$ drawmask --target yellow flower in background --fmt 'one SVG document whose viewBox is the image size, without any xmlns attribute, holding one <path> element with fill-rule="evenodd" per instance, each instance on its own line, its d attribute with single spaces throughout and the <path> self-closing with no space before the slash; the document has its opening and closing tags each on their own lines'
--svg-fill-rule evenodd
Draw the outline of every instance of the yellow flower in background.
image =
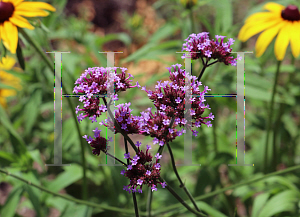
<svg viewBox="0 0 300 217">
<path fill-rule="evenodd" d="M 7 56 L 2 58 L 2 62 L 0 62 L 0 83 L 3 84 L 13 87 L 20 90 L 22 87 L 20 84 L 21 80 L 13 75 L 2 70 L 8 70 L 12 69 L 15 64 L 15 59 Z M 16 91 L 15 89 L 11 89 L 1 88 L 0 86 L 0 103 L 3 107 L 7 107 L 7 102 L 6 98 L 11 96 L 15 96 L 17 92 Z"/>
<path fill-rule="evenodd" d="M 300 14 L 298 9 L 296 6 L 292 5 L 285 7 L 279 4 L 271 2 L 266 4 L 263 8 L 269 11 L 267 12 L 259 12 L 252 15 L 247 18 L 244 25 L 241 29 L 238 36 L 239 40 L 243 42 L 247 41 L 251 37 L 261 32 L 256 42 L 255 48 L 256 52 L 256 57 L 260 57 L 265 51 L 268 46 L 277 34 L 277 38 L 275 42 L 275 55 L 278 61 L 283 60 L 289 43 L 290 43 L 293 56 L 296 58 L 300 55 Z"/>
<path fill-rule="evenodd" d="M 2 38 L 4 46 L 12 53 L 16 53 L 16 51 L 18 40 L 18 31 L 17 27 L 25 28 L 33 30 L 34 28 L 24 17 L 48 16 L 49 13 L 43 10 L 43 9 L 51 11 L 57 10 L 52 6 L 46 3 L 42 2 L 23 2 L 23 0 L 2 0 L 0 3 L 0 41 Z"/>
</svg>

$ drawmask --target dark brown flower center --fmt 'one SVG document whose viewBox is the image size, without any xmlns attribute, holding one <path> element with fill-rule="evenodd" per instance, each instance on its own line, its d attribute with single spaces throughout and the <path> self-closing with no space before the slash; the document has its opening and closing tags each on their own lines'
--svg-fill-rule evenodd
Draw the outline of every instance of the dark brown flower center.
<svg viewBox="0 0 300 217">
<path fill-rule="evenodd" d="M 2 23 L 7 20 L 12 16 L 14 11 L 14 7 L 12 3 L 8 2 L 2 2 L 1 0 L 0 5 L 0 23 Z"/>
<path fill-rule="evenodd" d="M 286 20 L 293 21 L 299 21 L 300 19 L 300 14 L 297 6 L 291 5 L 287 6 L 283 11 L 282 9 L 281 16 L 282 18 Z"/>
</svg>

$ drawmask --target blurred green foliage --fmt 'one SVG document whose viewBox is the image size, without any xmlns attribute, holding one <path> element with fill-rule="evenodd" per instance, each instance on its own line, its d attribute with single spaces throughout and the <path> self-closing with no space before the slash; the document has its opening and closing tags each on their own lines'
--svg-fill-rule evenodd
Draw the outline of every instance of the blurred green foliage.
<svg viewBox="0 0 300 217">
<path fill-rule="evenodd" d="M 235 39 L 233 51 L 254 51 L 254 41 L 242 43 L 236 39 L 237 34 L 247 16 L 260 10 L 265 2 L 245 0 L 198 0 L 195 5 L 185 8 L 180 0 L 158 0 L 152 5 L 157 17 L 166 21 L 153 33 L 148 32 L 144 24 L 147 18 L 142 14 L 136 12 L 132 15 L 126 12 L 122 13 L 124 20 L 123 26 L 126 31 L 119 33 L 111 33 L 100 36 L 90 30 L 93 24 L 82 18 L 73 15 L 67 16 L 64 10 L 67 0 L 53 0 L 49 2 L 58 10 L 41 20 L 31 22 L 37 27 L 32 31 L 25 31 L 46 51 L 59 50 L 72 52 L 62 56 L 62 81 L 68 94 L 72 93 L 75 81 L 87 67 L 106 66 L 106 55 L 97 53 L 104 50 L 107 42 L 121 41 L 129 52 L 121 57 L 118 66 L 124 66 L 132 62 L 136 65 L 143 61 L 154 61 L 170 65 L 184 62 L 176 52 L 180 50 L 185 38 L 194 32 L 209 31 L 212 38 L 215 34 Z M 0 168 L 53 192 L 66 194 L 73 198 L 82 199 L 81 191 L 83 174 L 80 144 L 71 111 L 64 97 L 63 100 L 63 163 L 72 166 L 48 167 L 44 165 L 53 163 L 54 152 L 53 73 L 20 33 L 22 53 L 26 66 L 24 72 L 8 71 L 22 80 L 23 90 L 18 92 L 17 96 L 11 98 L 7 109 L 0 107 L 0 148 Z M 267 116 L 276 66 L 272 43 L 262 57 L 257 59 L 253 54 L 245 54 L 245 100 L 246 104 L 245 141 L 245 163 L 256 165 L 252 167 L 226 167 L 235 163 L 236 139 L 236 98 L 206 98 L 215 116 L 212 128 L 201 127 L 198 136 L 194 140 L 193 163 L 201 164 L 201 167 L 178 167 L 178 171 L 187 187 L 195 197 L 205 195 L 228 186 L 263 176 L 264 152 Z M 87 143 L 85 155 L 87 161 L 88 201 L 103 206 L 102 208 L 84 204 L 77 205 L 73 201 L 58 197 L 24 183 L 11 176 L 0 173 L 0 182 L 9 184 L 13 187 L 4 203 L 0 203 L 0 215 L 4 217 L 22 216 L 19 210 L 23 208 L 34 210 L 35 216 L 48 216 L 53 209 L 58 210 L 61 217 L 76 216 L 133 216 L 134 212 L 131 196 L 121 188 L 128 184 L 126 179 L 120 175 L 121 167 L 99 167 L 98 164 L 105 163 L 105 155 L 93 156 Z M 287 174 L 274 176 L 197 201 L 198 207 L 213 217 L 229 216 L 244 217 L 300 217 L 300 174 L 298 169 Z M 300 164 L 300 73 L 299 56 L 292 65 L 289 50 L 281 68 L 280 79 L 275 99 L 274 125 L 272 127 L 272 135 L 276 141 L 274 150 L 270 140 L 267 167 L 267 173 Z M 202 83 L 209 86 L 212 94 L 227 94 L 236 92 L 236 68 L 222 64 L 216 64 L 207 69 L 202 79 Z M 178 201 L 164 189 L 159 189 L 153 196 L 152 204 L 153 216 L 193 216 L 183 207 L 171 208 Z M 119 103 L 131 102 L 131 107 L 135 115 L 152 105 L 144 92 L 135 88 L 119 95 Z M 181 197 L 187 200 L 171 168 L 168 153 L 164 152 L 162 162 L 162 175 Z M 156 81 L 168 78 L 168 70 L 151 75 L 149 79 L 142 83 L 148 87 L 154 87 Z M 178 138 L 171 145 L 176 158 L 180 163 L 183 158 L 183 138 Z M 80 124 L 81 133 L 89 135 L 105 117 L 103 116 L 95 124 L 85 120 Z M 144 193 L 137 195 L 139 209 L 144 215 L 146 210 L 147 192 L 144 188 Z M 116 135 L 116 156 L 122 158 L 124 152 L 121 137 Z M 201 61 L 193 61 L 193 74 L 198 75 L 201 70 Z M 146 69 L 134 75 L 133 83 L 144 77 Z M 286 5 L 290 3 L 299 4 L 295 1 L 285 0 L 276 2 Z M 169 55 L 173 56 L 175 61 L 168 61 L 162 58 Z M 79 105 L 78 98 L 72 97 L 72 101 L 75 106 Z M 130 53 L 133 44 L 139 48 Z M 150 138 L 144 138 L 143 143 L 151 142 Z M 121 207 L 123 212 L 113 210 Z M 47 55 L 53 61 L 53 54 Z M 141 141 L 140 137 L 134 139 Z"/>
</svg>

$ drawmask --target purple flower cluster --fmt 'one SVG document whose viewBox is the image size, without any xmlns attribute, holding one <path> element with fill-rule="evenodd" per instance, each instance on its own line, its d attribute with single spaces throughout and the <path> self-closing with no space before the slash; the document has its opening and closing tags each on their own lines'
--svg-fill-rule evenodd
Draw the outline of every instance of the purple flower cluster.
<svg viewBox="0 0 300 217">
<path fill-rule="evenodd" d="M 130 101 L 129 103 L 121 104 L 117 105 L 118 110 L 115 111 L 115 118 L 117 122 L 123 131 L 128 134 L 138 134 L 139 132 L 140 127 L 139 126 L 139 119 L 141 119 L 137 116 L 133 116 L 131 113 L 132 109 L 129 108 L 130 104 L 131 105 Z M 99 124 L 105 126 L 112 130 L 114 129 L 114 124 L 112 121 L 110 117 L 109 116 L 106 120 L 106 125 L 103 121 Z M 119 133 L 119 132 L 116 128 L 115 130 L 115 134 Z"/>
<path fill-rule="evenodd" d="M 104 112 L 107 110 L 106 106 L 102 105 L 99 106 L 100 100 L 98 95 L 107 95 L 107 90 L 110 86 L 110 82 L 114 82 L 114 89 L 115 93 L 121 92 L 134 87 L 139 86 L 138 83 L 134 86 L 131 85 L 132 80 L 129 80 L 130 77 L 134 77 L 130 74 L 126 79 L 126 73 L 125 75 L 126 68 L 119 68 L 123 71 L 119 74 L 117 74 L 117 69 L 120 67 L 106 67 L 108 68 L 100 67 L 96 67 L 92 68 L 89 68 L 79 77 L 75 83 L 75 84 L 79 86 L 75 86 L 73 92 L 77 94 L 84 94 L 79 97 L 79 101 L 84 103 L 83 109 L 79 109 L 79 106 L 76 107 L 76 114 L 80 111 L 85 112 L 80 114 L 77 117 L 79 122 L 88 117 L 93 122 L 97 122 L 96 118 L 100 116 Z M 108 75 L 111 70 L 114 70 L 110 77 Z M 118 100 L 116 93 L 113 97 L 116 100 Z"/>
<path fill-rule="evenodd" d="M 153 144 L 157 144 L 157 143 L 161 146 L 162 146 L 168 142 L 172 141 L 178 136 L 177 131 L 178 130 L 174 128 L 178 125 L 175 122 L 170 129 L 169 126 L 171 122 L 171 117 L 158 110 L 153 114 L 150 107 L 145 112 L 141 112 L 140 125 L 140 134 L 142 134 L 146 136 L 149 136 L 154 137 Z"/>
<path fill-rule="evenodd" d="M 200 127 L 202 123 L 210 127 L 211 123 L 210 121 L 204 122 L 204 120 L 209 118 L 213 120 L 212 112 L 209 117 L 202 117 L 203 114 L 206 108 L 210 109 L 208 104 L 206 105 L 203 103 L 205 102 L 204 95 L 209 90 L 207 86 L 204 86 L 204 90 L 202 92 L 198 89 L 202 84 L 196 80 L 196 76 L 187 76 L 185 70 L 181 69 L 180 70 L 181 64 L 176 64 L 168 68 L 171 82 L 167 81 L 162 82 L 160 80 L 155 87 L 155 91 L 148 90 L 144 87 L 141 89 L 146 91 L 150 100 L 151 100 L 158 111 L 154 116 L 149 109 L 147 113 L 143 113 L 145 125 L 142 131 L 145 135 L 149 134 L 159 140 L 159 143 L 163 145 L 165 143 L 173 140 L 176 136 L 180 136 L 184 130 L 178 132 L 174 129 L 177 125 L 181 127 L 186 125 L 190 131 L 193 126 Z M 191 82 L 191 95 L 197 95 L 197 97 L 190 96 L 191 109 L 187 116 L 191 117 L 192 122 L 190 126 L 187 125 L 187 121 L 184 116 L 187 111 L 185 111 L 185 93 L 186 89 L 185 80 L 186 75 Z M 171 129 L 168 129 L 171 117 L 175 117 L 175 121 Z M 166 135 L 164 133 L 167 129 L 170 132 Z M 193 130 L 193 135 L 197 134 Z"/>
<path fill-rule="evenodd" d="M 112 141 L 112 138 L 109 138 L 109 140 L 105 140 L 107 139 L 101 136 L 100 135 L 101 130 L 100 129 L 99 131 L 97 127 L 94 131 L 93 129 L 94 134 L 94 138 L 90 137 L 87 136 L 89 135 L 85 135 L 83 136 L 93 149 L 92 152 L 93 154 L 99 156 L 101 151 L 103 151 L 105 154 L 109 147 L 108 145 L 107 147 L 107 142 Z"/>
<path fill-rule="evenodd" d="M 122 189 L 128 191 L 129 193 L 134 192 L 142 193 L 142 186 L 145 185 L 151 187 L 152 191 L 157 191 L 157 185 L 160 184 L 164 189 L 167 183 L 159 181 L 160 175 L 161 165 L 157 162 L 162 156 L 157 153 L 155 156 L 156 160 L 154 163 L 152 155 L 148 151 L 152 147 L 149 145 L 147 145 L 147 149 L 145 153 L 139 148 L 141 144 L 139 141 L 136 145 L 138 147 L 138 151 L 136 155 L 131 158 L 129 153 L 124 154 L 124 158 L 129 160 L 132 162 L 127 166 L 127 170 L 122 169 L 121 174 L 130 179 L 130 184 L 126 186 Z"/>
<path fill-rule="evenodd" d="M 201 58 L 206 58 L 209 62 L 209 60 L 214 59 L 218 60 L 218 62 L 222 62 L 226 65 L 232 64 L 230 65 L 236 66 L 236 58 L 235 58 L 229 54 L 232 50 L 233 49 L 229 47 L 236 41 L 231 38 L 225 43 L 223 41 L 226 36 L 223 36 L 215 35 L 216 40 L 214 39 L 210 40 L 208 35 L 210 34 L 207 32 L 203 32 L 198 34 L 197 35 L 193 33 L 186 39 L 185 38 L 186 43 L 183 44 L 182 51 L 197 52 L 201 52 L 199 53 L 192 53 L 191 56 L 193 60 Z M 182 59 L 186 58 L 185 57 L 185 54 L 183 54 Z"/>
</svg>

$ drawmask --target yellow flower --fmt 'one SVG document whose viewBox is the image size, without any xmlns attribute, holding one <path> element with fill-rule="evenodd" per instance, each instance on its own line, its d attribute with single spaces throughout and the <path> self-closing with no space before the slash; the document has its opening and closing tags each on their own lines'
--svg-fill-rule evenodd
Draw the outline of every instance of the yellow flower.
<svg viewBox="0 0 300 217">
<path fill-rule="evenodd" d="M 3 57 L 2 60 L 2 62 L 0 62 L 0 83 L 13 87 L 20 90 L 22 88 L 20 84 L 20 79 L 16 77 L 11 74 L 4 71 L 2 70 L 8 70 L 12 69 L 15 63 L 15 59 L 14 59 L 10 57 Z M 17 92 L 15 91 L 17 90 L 13 89 L 0 88 L 0 104 L 4 107 L 8 106 L 7 105 L 6 97 L 15 96 Z"/>
<path fill-rule="evenodd" d="M 42 2 L 23 2 L 23 0 L 0 0 L 0 41 L 2 38 L 4 46 L 12 53 L 16 53 L 16 51 L 18 40 L 18 31 L 17 27 L 32 29 L 35 28 L 22 16 L 29 17 L 44 16 L 48 16 L 49 13 L 41 9 L 45 9 L 51 11 L 55 11 L 56 9 L 50 5 L 46 3 Z"/>
<path fill-rule="evenodd" d="M 300 55 L 300 14 L 298 9 L 296 6 L 292 5 L 285 7 L 279 4 L 271 2 L 266 4 L 263 8 L 269 11 L 267 12 L 259 12 L 252 15 L 247 18 L 244 25 L 241 29 L 238 36 L 239 40 L 243 41 L 243 42 L 247 40 L 251 37 L 261 32 L 256 42 L 255 48 L 256 52 L 256 57 L 260 57 L 265 51 L 268 46 L 277 34 L 278 34 L 277 38 L 275 42 L 275 55 L 278 61 L 283 60 L 289 43 L 290 43 L 293 56 L 296 58 Z"/>
</svg>

